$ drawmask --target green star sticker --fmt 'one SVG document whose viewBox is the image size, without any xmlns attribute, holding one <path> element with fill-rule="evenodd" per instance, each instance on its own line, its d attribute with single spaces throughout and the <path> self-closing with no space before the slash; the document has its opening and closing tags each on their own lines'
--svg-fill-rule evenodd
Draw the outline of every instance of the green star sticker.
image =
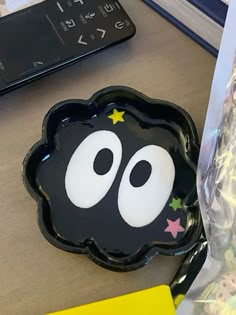
<svg viewBox="0 0 236 315">
<path fill-rule="evenodd" d="M 178 209 L 182 209 L 182 200 L 180 198 L 176 199 L 177 198 L 172 198 L 172 202 L 168 205 L 175 211 Z"/>
</svg>

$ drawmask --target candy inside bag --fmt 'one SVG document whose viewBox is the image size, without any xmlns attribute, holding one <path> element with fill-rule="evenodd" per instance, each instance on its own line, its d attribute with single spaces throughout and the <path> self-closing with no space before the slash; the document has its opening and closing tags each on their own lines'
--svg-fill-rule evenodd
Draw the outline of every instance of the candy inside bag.
<svg viewBox="0 0 236 315">
<path fill-rule="evenodd" d="M 235 18 L 236 6 L 236 0 L 231 0 L 220 51 L 217 63 L 213 81 L 207 117 L 203 136 L 198 168 L 198 194 L 200 207 L 208 243 L 208 254 L 207 259 L 203 268 L 177 312 L 178 315 L 236 315 L 236 39 L 231 35 L 236 33 L 236 22 Z"/>
<path fill-rule="evenodd" d="M 236 158 L 235 160 L 236 152 L 236 57 L 235 59 L 232 76 L 228 86 L 224 104 L 222 121 L 215 135 L 214 155 L 205 173 L 200 175 L 199 182 L 199 195 L 201 207 L 205 212 L 205 227 L 208 240 L 209 255 L 212 257 L 212 268 L 217 267 L 211 272 L 215 277 L 214 281 L 210 282 L 200 296 L 195 301 L 194 314 L 222 315 L 220 314 L 231 315 L 236 314 Z M 213 274 L 216 269 L 219 273 Z"/>
<path fill-rule="evenodd" d="M 235 157 L 236 149 L 236 63 L 234 63 L 234 70 L 229 84 L 227 90 L 226 98 L 224 103 L 223 118 L 219 127 L 215 134 L 216 142 L 215 140 L 214 156 L 208 168 L 204 174 L 200 174 L 199 183 L 199 197 L 201 206 L 205 212 L 205 227 L 208 238 L 209 251 L 212 257 L 221 260 L 225 250 L 229 245 L 234 243 L 233 241 L 236 237 L 236 161 Z"/>
</svg>

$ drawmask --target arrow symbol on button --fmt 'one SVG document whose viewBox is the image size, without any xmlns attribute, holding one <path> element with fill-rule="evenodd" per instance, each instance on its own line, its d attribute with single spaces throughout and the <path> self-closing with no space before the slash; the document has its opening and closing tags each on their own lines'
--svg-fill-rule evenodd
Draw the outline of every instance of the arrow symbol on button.
<svg viewBox="0 0 236 315">
<path fill-rule="evenodd" d="M 97 31 L 102 33 L 101 38 L 104 38 L 106 33 L 106 30 L 101 29 L 97 28 Z"/>
<path fill-rule="evenodd" d="M 79 44 L 84 45 L 88 45 L 86 44 L 88 43 L 83 41 L 83 36 L 81 35 L 78 41 Z"/>
</svg>

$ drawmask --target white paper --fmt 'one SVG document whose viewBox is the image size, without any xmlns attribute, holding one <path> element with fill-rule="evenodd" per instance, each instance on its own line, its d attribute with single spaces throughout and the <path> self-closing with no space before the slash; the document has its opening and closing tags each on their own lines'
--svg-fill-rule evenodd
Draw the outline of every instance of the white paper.
<svg viewBox="0 0 236 315">
<path fill-rule="evenodd" d="M 227 5 L 229 5 L 229 0 L 220 0 L 223 2 Z"/>
<path fill-rule="evenodd" d="M 27 0 L 5 0 L 6 5 L 9 11 L 11 12 L 18 9 L 19 8 L 24 6 L 28 4 L 30 2 Z"/>
<path fill-rule="evenodd" d="M 0 17 L 5 16 L 12 13 L 25 8 L 36 4 L 45 1 L 43 0 L 0 0 Z"/>
</svg>

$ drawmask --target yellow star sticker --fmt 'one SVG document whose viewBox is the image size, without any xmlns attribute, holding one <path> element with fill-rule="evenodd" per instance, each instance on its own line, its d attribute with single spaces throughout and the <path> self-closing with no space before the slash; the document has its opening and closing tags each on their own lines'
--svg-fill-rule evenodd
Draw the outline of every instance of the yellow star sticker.
<svg viewBox="0 0 236 315">
<path fill-rule="evenodd" d="M 125 113 L 125 111 L 121 111 L 120 113 L 117 109 L 114 109 L 113 112 L 113 114 L 108 116 L 108 118 L 112 120 L 113 121 L 113 125 L 117 124 L 119 122 L 124 122 L 124 118 L 123 117 Z"/>
</svg>

